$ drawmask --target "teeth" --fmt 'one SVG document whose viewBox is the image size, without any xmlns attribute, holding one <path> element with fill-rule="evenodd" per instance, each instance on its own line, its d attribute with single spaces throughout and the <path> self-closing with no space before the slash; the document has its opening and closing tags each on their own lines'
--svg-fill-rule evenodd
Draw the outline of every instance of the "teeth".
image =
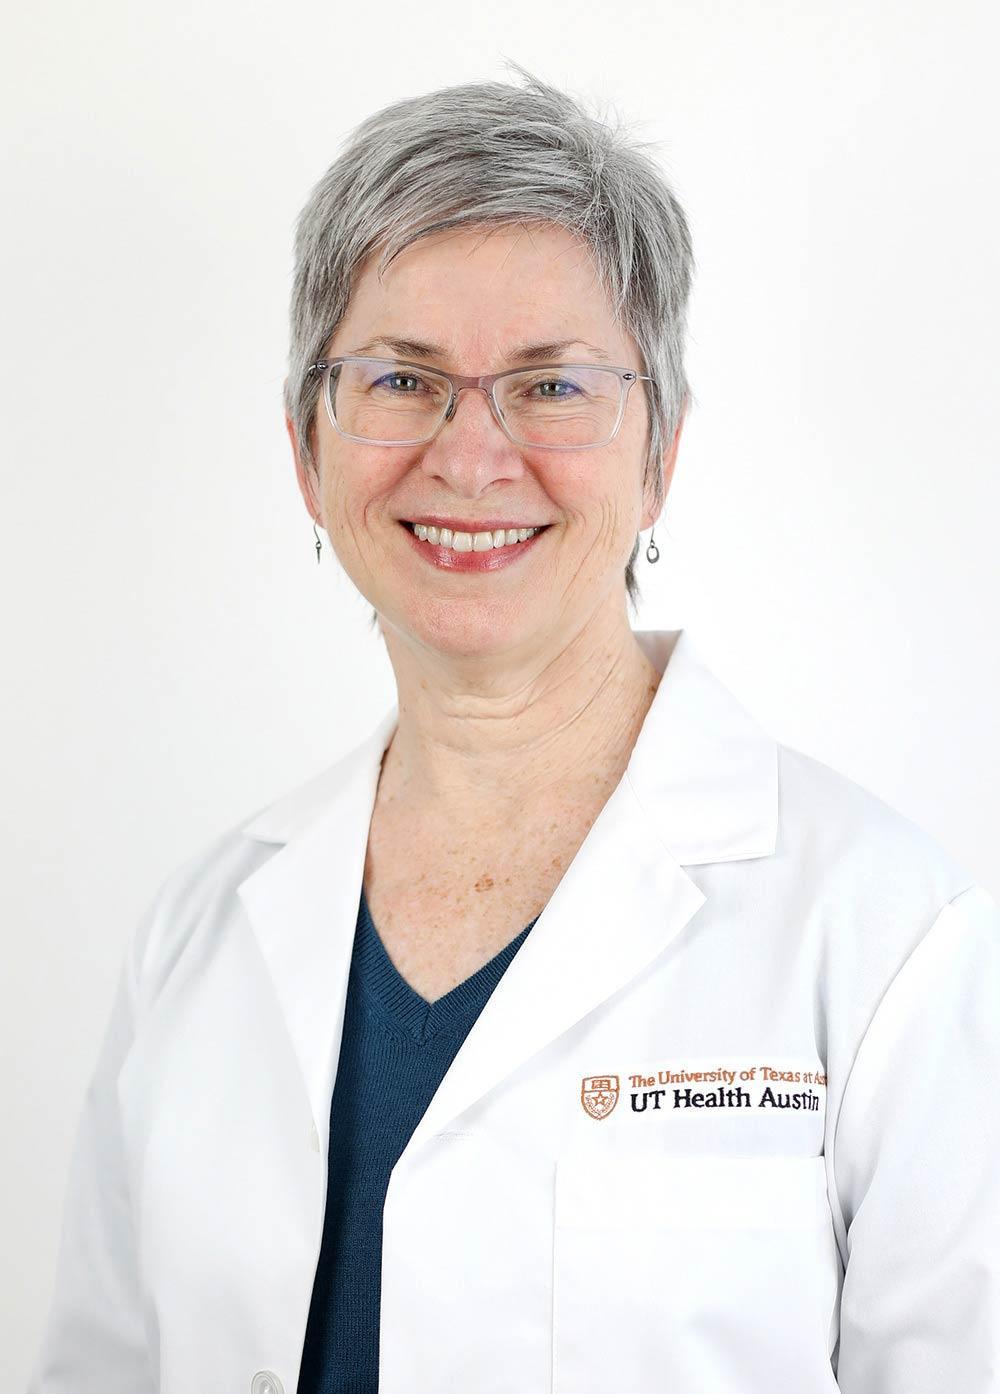
<svg viewBox="0 0 1000 1394">
<path fill-rule="evenodd" d="M 459 552 L 484 551 L 525 541 L 537 532 L 537 528 L 498 529 L 491 532 L 486 531 L 471 533 L 417 523 L 413 525 L 415 534 L 419 540 L 450 548 Z"/>
</svg>

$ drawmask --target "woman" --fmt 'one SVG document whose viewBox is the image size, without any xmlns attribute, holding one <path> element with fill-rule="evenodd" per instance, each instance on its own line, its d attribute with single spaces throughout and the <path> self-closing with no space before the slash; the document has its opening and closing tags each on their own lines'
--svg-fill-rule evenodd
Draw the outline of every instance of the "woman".
<svg viewBox="0 0 1000 1394">
<path fill-rule="evenodd" d="M 631 631 L 638 535 L 656 522 L 670 483 L 689 394 L 681 355 L 692 258 L 685 215 L 653 164 L 623 136 L 522 71 L 524 86 L 470 85 L 399 103 L 368 119 L 311 194 L 298 228 L 286 412 L 299 486 L 311 518 L 375 613 L 398 683 L 399 704 L 340 763 L 224 835 L 167 879 L 134 938 L 79 1131 L 55 1295 L 32 1394 L 344 1391 L 420 1394 L 796 1393 L 982 1394 L 1000 1387 L 999 1113 L 989 1090 L 1000 1068 L 998 910 L 985 889 L 925 833 L 837 772 L 775 741 L 706 666 L 686 631 Z"/>
</svg>

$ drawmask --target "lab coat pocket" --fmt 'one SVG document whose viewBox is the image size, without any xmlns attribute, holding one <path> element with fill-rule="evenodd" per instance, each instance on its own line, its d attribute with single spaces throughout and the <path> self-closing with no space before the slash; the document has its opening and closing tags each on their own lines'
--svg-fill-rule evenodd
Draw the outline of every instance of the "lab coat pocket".
<svg viewBox="0 0 1000 1394">
<path fill-rule="evenodd" d="M 771 1394 L 785 1388 L 808 1394 L 837 1389 L 829 1358 L 836 1340 L 840 1273 L 822 1157 L 627 1154 L 582 1152 L 560 1158 L 556 1166 L 553 1317 L 553 1394 L 643 1394 L 676 1389 L 692 1394 Z"/>
</svg>

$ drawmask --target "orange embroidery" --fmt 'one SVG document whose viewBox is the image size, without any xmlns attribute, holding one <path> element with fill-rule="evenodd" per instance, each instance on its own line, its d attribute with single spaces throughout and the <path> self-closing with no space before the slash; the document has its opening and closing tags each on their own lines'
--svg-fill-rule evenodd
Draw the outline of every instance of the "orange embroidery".
<svg viewBox="0 0 1000 1394">
<path fill-rule="evenodd" d="M 619 1096 L 619 1078 L 616 1074 L 607 1076 L 583 1077 L 581 1089 L 581 1102 L 588 1115 L 597 1120 L 605 1118 L 613 1111 Z"/>
</svg>

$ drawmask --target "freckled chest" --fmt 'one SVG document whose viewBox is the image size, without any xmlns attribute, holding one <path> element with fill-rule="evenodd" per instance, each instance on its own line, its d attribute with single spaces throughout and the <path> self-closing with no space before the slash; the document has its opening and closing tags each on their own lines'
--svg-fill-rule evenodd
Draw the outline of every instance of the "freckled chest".
<svg viewBox="0 0 1000 1394">
<path fill-rule="evenodd" d="M 594 806 L 572 799 L 542 815 L 520 817 L 497 826 L 428 825 L 414 809 L 411 815 L 398 801 L 374 810 L 370 828 L 363 883 L 372 919 L 387 952 L 401 975 L 420 994 L 431 1002 L 464 981 L 504 948 L 543 910 L 605 802 L 606 795 Z"/>
</svg>

